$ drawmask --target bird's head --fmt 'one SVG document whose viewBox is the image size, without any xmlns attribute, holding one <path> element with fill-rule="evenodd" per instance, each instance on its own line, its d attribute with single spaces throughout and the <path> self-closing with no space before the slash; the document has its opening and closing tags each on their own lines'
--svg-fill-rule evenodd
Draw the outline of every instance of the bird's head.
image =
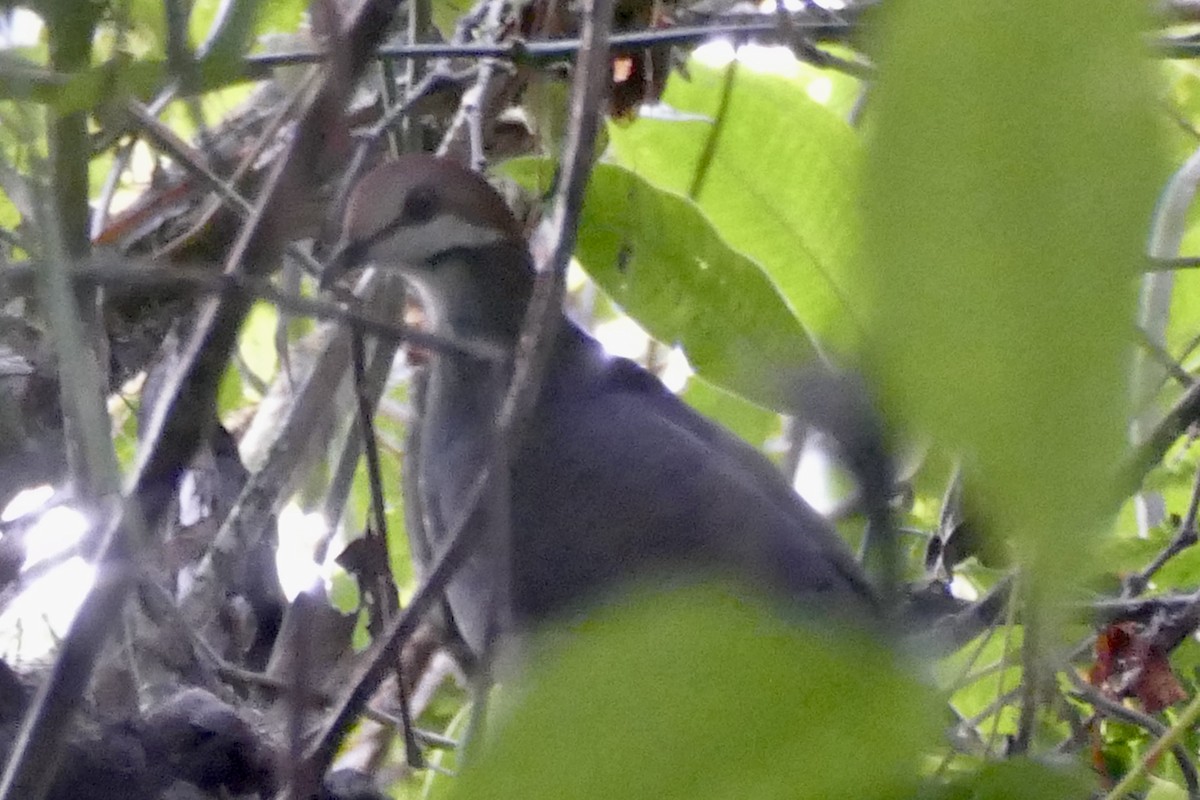
<svg viewBox="0 0 1200 800">
<path fill-rule="evenodd" d="M 479 175 L 451 161 L 426 154 L 410 154 L 373 170 L 359 181 L 349 199 L 343 227 L 343 246 L 321 281 L 327 285 L 354 267 L 372 264 L 378 268 L 399 271 L 416 288 L 435 325 L 454 332 L 481 335 L 515 333 L 529 299 L 533 272 L 520 226 L 499 194 Z"/>
</svg>

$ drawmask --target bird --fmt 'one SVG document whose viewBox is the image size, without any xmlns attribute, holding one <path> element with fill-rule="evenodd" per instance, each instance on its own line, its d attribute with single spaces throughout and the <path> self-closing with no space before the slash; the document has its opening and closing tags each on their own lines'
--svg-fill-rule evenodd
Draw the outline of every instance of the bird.
<svg viewBox="0 0 1200 800">
<path fill-rule="evenodd" d="M 879 618 L 880 600 L 870 581 L 832 525 L 806 503 L 765 455 L 688 406 L 636 362 L 608 354 L 597 340 L 561 313 L 530 420 L 511 450 L 502 513 L 507 512 L 506 551 L 477 547 L 446 585 L 446 601 L 455 627 L 475 655 L 486 655 L 505 638 L 578 613 L 638 580 L 716 576 L 741 581 L 801 606 L 866 620 Z M 486 178 L 448 159 L 412 152 L 375 168 L 359 180 L 347 200 L 339 251 L 321 279 L 324 286 L 362 265 L 400 274 L 418 297 L 433 332 L 450 338 L 483 342 L 509 353 L 515 352 L 536 281 L 533 260 L 520 224 Z M 411 543 L 419 575 L 447 545 L 448 528 L 493 449 L 495 423 L 512 371 L 512 359 L 497 363 L 453 354 L 437 354 L 429 365 L 415 457 L 410 460 L 427 520 L 422 540 Z M 467 522 L 470 527 L 496 524 L 495 511 L 484 501 Z"/>
</svg>

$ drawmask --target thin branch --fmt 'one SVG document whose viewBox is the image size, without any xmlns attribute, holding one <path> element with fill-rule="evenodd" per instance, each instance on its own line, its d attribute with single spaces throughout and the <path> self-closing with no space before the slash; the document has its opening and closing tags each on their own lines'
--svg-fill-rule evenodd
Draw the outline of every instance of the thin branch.
<svg viewBox="0 0 1200 800">
<path fill-rule="evenodd" d="M 1042 642 L 1043 629 L 1037 605 L 1025 597 L 1025 609 L 1021 657 L 1022 667 L 1021 698 L 1017 733 L 1011 742 L 1010 752 L 1015 755 L 1023 755 L 1027 753 L 1031 745 L 1039 707 L 1045 684 L 1045 666 Z M 1027 591 L 1031 582 L 1024 582 Z"/>
<path fill-rule="evenodd" d="M 381 465 L 373 417 L 385 384 L 386 375 L 396 352 L 396 348 L 383 344 L 377 345 L 369 372 L 366 362 L 364 337 L 356 331 L 351 338 L 352 368 L 357 410 L 356 424 L 347 436 L 347 449 L 356 438 L 365 456 L 371 496 L 371 513 L 374 523 L 366 535 L 375 537 L 382 552 L 382 564 L 367 575 L 373 584 L 367 597 L 374 602 L 368 609 L 371 614 L 371 632 L 377 636 L 399 609 L 399 602 L 388 549 L 389 541 Z M 399 660 L 394 664 L 402 732 L 408 764 L 415 769 L 424 768 L 425 760 L 413 732 L 414 726 L 409 706 L 409 698 Z M 403 289 L 396 286 L 402 303 Z"/>
<path fill-rule="evenodd" d="M 482 340 L 460 339 L 426 331 L 399 323 L 382 321 L 345 306 L 282 291 L 268 280 L 239 274 L 218 273 L 207 267 L 164 266 L 139 260 L 96 254 L 71 275 L 76 285 L 99 285 L 127 289 L 131 288 L 189 290 L 211 294 L 227 293 L 241 296 L 248 301 L 261 300 L 270 302 L 292 315 L 324 320 L 340 321 L 353 328 L 391 342 L 404 342 L 439 353 L 482 360 L 505 360 L 509 355 L 496 346 Z M 30 284 L 43 266 L 36 262 L 24 262 L 5 267 L 0 273 L 0 289 L 15 295 L 30 293 Z"/>
<path fill-rule="evenodd" d="M 137 142 L 137 138 L 131 138 L 117 149 L 95 205 L 89 226 L 89 235 L 93 240 L 98 237 L 108 222 L 113 200 L 120 185 L 121 178 L 129 166 Z"/>
<path fill-rule="evenodd" d="M 1174 405 L 1149 433 L 1141 444 L 1137 446 L 1118 471 L 1114 500 L 1120 501 L 1138 491 L 1146 476 L 1163 458 L 1171 447 L 1200 417 L 1200 382 L 1196 382 L 1178 399 Z"/>
<path fill-rule="evenodd" d="M 1105 625 L 1125 621 L 1148 622 L 1160 614 L 1176 617 L 1187 614 L 1200 600 L 1200 592 L 1162 595 L 1148 598 L 1137 598 L 1105 599 L 1081 606 L 1081 617 L 1098 625 Z"/>
<path fill-rule="evenodd" d="M 1147 258 L 1146 269 L 1150 271 L 1167 271 L 1200 268 L 1200 257 L 1159 257 L 1157 258 Z"/>
<path fill-rule="evenodd" d="M 1196 523 L 1198 510 L 1200 506 L 1200 469 L 1198 469 L 1195 476 L 1191 495 L 1185 516 L 1171 541 L 1143 571 L 1126 579 L 1123 596 L 1128 597 L 1136 597 L 1144 591 L 1153 575 L 1172 558 L 1198 542 L 1198 535 Z"/>
<path fill-rule="evenodd" d="M 727 37 L 742 41 L 751 40 L 787 44 L 792 36 L 802 33 L 808 41 L 842 41 L 849 38 L 857 29 L 854 22 L 806 19 L 807 12 L 796 12 L 800 19 L 793 19 L 788 30 L 782 30 L 777 19 L 772 15 L 761 20 L 616 33 L 609 40 L 610 51 L 614 54 L 636 52 L 653 46 L 699 44 L 715 38 Z M 396 60 L 413 58 L 428 59 L 470 59 L 491 58 L 510 61 L 519 65 L 535 65 L 572 59 L 584 50 L 584 37 L 528 41 L 517 39 L 502 43 L 437 44 L 407 43 L 383 45 L 377 52 L 378 58 Z M 319 51 L 298 50 L 292 52 L 255 55 L 246 57 L 247 72 L 255 75 L 272 68 L 320 62 L 323 56 Z"/>
<path fill-rule="evenodd" d="M 171 129 L 161 122 L 143 105 L 130 99 L 125 105 L 125 110 L 141 127 L 142 133 L 151 143 L 164 152 L 213 192 L 227 205 L 237 211 L 244 220 L 252 213 L 252 205 L 234 189 L 231 183 L 224 180 L 211 169 L 202 155 L 177 136 Z M 310 275 L 319 275 L 323 269 L 308 252 L 294 243 L 285 244 L 288 253 L 304 265 Z M 234 179 L 243 173 L 240 168 Z"/>
<path fill-rule="evenodd" d="M 351 337 L 351 358 L 354 392 L 356 400 L 356 419 L 360 431 L 369 482 L 371 503 L 370 514 L 374 529 L 374 534 L 380 538 L 386 556 L 388 532 L 382 470 L 373 422 L 374 410 L 378 400 L 378 393 L 372 392 L 368 385 L 364 338 L 361 332 L 355 331 Z M 380 585 L 371 590 L 376 594 L 378 616 L 371 620 L 377 631 L 381 631 L 388 618 L 394 615 L 398 607 L 394 578 L 390 570 L 390 560 L 386 560 L 381 572 L 387 576 L 386 586 Z"/>
<path fill-rule="evenodd" d="M 94 290 L 70 290 L 68 275 L 76 259 L 86 256 L 90 248 L 88 233 L 89 149 L 87 145 L 87 115 L 81 112 L 63 113 L 55 111 L 50 114 L 49 164 L 53 185 L 50 202 L 42 204 L 39 215 L 49 267 L 44 274 L 41 299 L 48 316 L 59 358 L 62 408 L 67 459 L 72 479 L 81 493 L 98 496 L 115 492 L 119 485 L 119 472 L 108 431 L 104 402 L 108 387 L 105 373 L 100 367 L 108 364 L 107 338 L 99 317 L 98 296 Z M 70 72 L 87 67 L 91 57 L 93 31 L 99 19 L 97 7 L 89 7 L 72 16 L 61 9 L 48 9 L 50 62 L 57 71 Z"/>
<path fill-rule="evenodd" d="M 961 729 L 972 730 L 981 725 L 990 718 L 995 719 L 1004 708 L 1011 705 L 1019 698 L 1021 687 L 1017 686 L 1000 694 L 990 703 L 978 712 L 974 716 L 961 721 L 958 726 Z M 990 754 L 993 749 L 993 744 L 996 738 L 996 723 L 994 722 L 992 729 L 984 745 Z"/>
<path fill-rule="evenodd" d="M 336 532 L 336 522 L 341 519 L 361 454 L 363 443 L 363 427 L 359 419 L 355 419 L 346 435 L 323 501 L 323 513 L 331 526 L 314 547 L 317 562 L 322 563 L 325 559 L 329 545 Z M 357 391 L 366 392 L 373 407 L 380 404 L 396 351 L 393 346 L 384 350 L 376 349 L 366 373 L 364 387 Z M 380 432 L 373 430 L 371 435 L 378 437 Z"/>
<path fill-rule="evenodd" d="M 734 15 L 734 22 L 720 21 L 705 25 L 624 32 L 612 38 L 615 53 L 635 52 L 651 47 L 697 45 L 716 38 L 729 38 L 740 44 L 750 42 L 796 46 L 798 30 L 804 42 L 851 42 L 864 30 L 856 18 L 873 3 L 862 3 L 841 12 L 842 20 L 813 19 L 811 10 L 795 11 L 790 31 L 783 31 L 774 17 L 746 20 L 744 15 Z M 581 49 L 581 39 L 565 38 L 525 42 L 517 39 L 505 44 L 393 44 L 379 50 L 379 57 L 390 60 L 495 58 L 528 67 L 572 59 Z M 18 97 L 46 104 L 60 103 L 64 87 L 71 87 L 75 110 L 91 107 L 90 96 L 113 81 L 111 66 L 62 73 L 13 57 L 0 66 L 0 97 Z M 261 54 L 244 57 L 239 70 L 206 69 L 203 61 L 199 64 L 198 79 L 191 90 L 194 95 L 250 80 L 269 80 L 277 68 L 322 63 L 327 54 L 314 50 L 299 50 L 288 53 Z M 140 59 L 117 75 L 134 87 L 149 85 L 170 75 L 169 65 L 162 59 Z M 840 70 L 857 77 L 871 74 L 871 65 L 811 49 L 803 55 L 817 66 Z"/>
<path fill-rule="evenodd" d="M 477 528 L 466 524 L 483 498 L 491 480 L 491 467 L 486 464 L 462 498 L 459 515 L 447 531 L 447 546 L 437 558 L 424 583 L 420 586 L 410 602 L 390 623 L 384 632 L 361 657 L 347 683 L 347 689 L 337 700 L 304 757 L 313 773 L 322 774 L 331 762 L 351 724 L 362 711 L 400 654 L 401 645 L 416 629 L 423 616 L 442 597 L 445 587 L 477 543 Z"/>
<path fill-rule="evenodd" d="M 426 40 L 433 25 L 431 4 L 431 0 L 408 0 L 408 43 L 419 43 Z M 409 60 L 405 83 L 405 102 L 410 102 L 416 93 L 413 88 L 418 86 L 427 71 L 425 62 L 418 59 Z M 404 143 L 407 150 L 416 149 L 419 130 L 409 122 L 404 129 Z"/>
<path fill-rule="evenodd" d="M 1138 338 L 1138 345 L 1146 351 L 1163 369 L 1165 373 L 1186 389 L 1192 386 L 1196 379 L 1181 366 L 1161 344 L 1156 341 L 1141 326 L 1135 326 Z"/>
</svg>

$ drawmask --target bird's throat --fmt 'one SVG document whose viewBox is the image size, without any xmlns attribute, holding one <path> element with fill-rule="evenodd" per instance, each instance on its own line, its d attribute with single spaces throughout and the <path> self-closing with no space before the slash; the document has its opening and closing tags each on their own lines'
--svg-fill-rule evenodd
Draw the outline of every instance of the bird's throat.
<svg viewBox="0 0 1200 800">
<path fill-rule="evenodd" d="M 450 336 L 488 339 L 500 345 L 515 345 L 532 293 L 534 278 L 528 254 L 523 246 L 504 243 L 482 248 L 448 251 L 429 267 L 411 276 L 436 330 Z"/>
</svg>

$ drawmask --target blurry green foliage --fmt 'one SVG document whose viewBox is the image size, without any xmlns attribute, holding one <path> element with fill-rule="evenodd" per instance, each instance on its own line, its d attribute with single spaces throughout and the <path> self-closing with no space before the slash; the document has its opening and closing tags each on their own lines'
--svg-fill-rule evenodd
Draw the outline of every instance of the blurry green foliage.
<svg viewBox="0 0 1200 800">
<path fill-rule="evenodd" d="M 921 795 L 922 800 L 1010 800 L 1015 797 L 1024 800 L 1083 800 L 1093 795 L 1094 785 L 1087 775 L 1080 771 L 1053 767 L 1026 759 L 1014 759 L 986 765 L 975 775 Z"/>
<path fill-rule="evenodd" d="M 1086 572 L 1088 551 L 1114 500 L 1106 491 L 1122 448 L 1126 407 L 1124 385 L 1134 304 L 1134 283 L 1155 191 L 1165 174 L 1153 117 L 1148 68 L 1133 33 L 1141 21 L 1126 2 L 1063 2 L 1049 6 L 1032 0 L 994 5 L 958 0 L 947 3 L 900 3 L 888 8 L 878 35 L 881 76 L 869 119 L 868 165 L 865 188 L 867 248 L 861 263 L 860 292 L 871 311 L 871 356 L 895 417 L 967 451 L 980 471 L 987 512 L 1041 570 L 1041 587 L 1062 587 Z"/>
<path fill-rule="evenodd" d="M 744 796 L 759 798 L 910 797 L 916 785 L 918 756 L 938 740 L 935 697 L 871 637 L 848 630 L 784 620 L 767 604 L 727 587 L 710 585 L 648 591 L 546 635 L 507 708 L 498 709 L 497 731 L 472 768 L 463 772 L 452 796 L 459 798 L 714 798 Z"/>
</svg>

